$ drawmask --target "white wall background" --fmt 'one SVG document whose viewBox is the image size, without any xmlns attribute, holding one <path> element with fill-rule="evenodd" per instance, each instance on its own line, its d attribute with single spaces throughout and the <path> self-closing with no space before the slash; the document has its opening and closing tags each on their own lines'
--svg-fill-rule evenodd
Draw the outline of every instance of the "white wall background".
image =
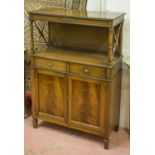
<svg viewBox="0 0 155 155">
<path fill-rule="evenodd" d="M 105 11 L 106 6 L 105 3 L 107 1 L 103 0 L 88 0 L 87 5 L 87 10 L 98 11 L 103 10 L 101 11 Z"/>
<path fill-rule="evenodd" d="M 103 11 L 108 11 L 121 12 L 126 12 L 124 24 L 123 41 L 123 51 L 124 59 L 128 56 L 130 55 L 130 0 L 88 0 L 87 6 L 87 10 L 98 11 L 102 10 Z M 122 79 L 122 91 L 121 100 L 120 119 L 120 126 L 125 128 L 129 128 L 129 107 L 130 101 L 130 84 L 129 73 L 127 67 L 126 68 L 124 64 L 123 66 Z"/>
</svg>

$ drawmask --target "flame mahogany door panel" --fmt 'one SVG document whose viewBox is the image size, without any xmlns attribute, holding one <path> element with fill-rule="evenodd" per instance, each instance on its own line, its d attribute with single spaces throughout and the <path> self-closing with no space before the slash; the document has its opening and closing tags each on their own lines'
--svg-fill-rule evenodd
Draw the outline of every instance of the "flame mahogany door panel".
<svg viewBox="0 0 155 155">
<path fill-rule="evenodd" d="M 38 74 L 38 95 L 39 113 L 39 117 L 40 117 L 48 121 L 53 122 L 59 124 L 64 124 L 65 126 L 67 119 L 67 110 L 66 112 L 67 106 L 67 93 L 67 83 L 66 78 L 64 74 L 57 73 L 45 71 L 39 71 Z"/>
<path fill-rule="evenodd" d="M 69 76 L 69 104 L 68 111 L 69 125 L 74 128 L 87 131 L 88 132 L 92 132 L 98 134 L 102 134 L 104 131 L 104 112 L 105 92 L 105 85 L 103 81 L 86 78 L 79 77 L 75 76 Z"/>
</svg>

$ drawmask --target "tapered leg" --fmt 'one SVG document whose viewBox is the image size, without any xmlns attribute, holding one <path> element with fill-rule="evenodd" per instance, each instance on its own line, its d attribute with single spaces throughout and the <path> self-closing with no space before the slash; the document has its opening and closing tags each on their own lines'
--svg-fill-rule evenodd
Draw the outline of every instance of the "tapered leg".
<svg viewBox="0 0 155 155">
<path fill-rule="evenodd" d="M 33 128 L 37 128 L 38 124 L 38 119 L 33 119 Z"/>
<path fill-rule="evenodd" d="M 117 132 L 119 131 L 119 125 L 117 125 L 114 127 L 114 131 Z"/>
<path fill-rule="evenodd" d="M 104 139 L 104 149 L 109 149 L 109 139 Z"/>
</svg>

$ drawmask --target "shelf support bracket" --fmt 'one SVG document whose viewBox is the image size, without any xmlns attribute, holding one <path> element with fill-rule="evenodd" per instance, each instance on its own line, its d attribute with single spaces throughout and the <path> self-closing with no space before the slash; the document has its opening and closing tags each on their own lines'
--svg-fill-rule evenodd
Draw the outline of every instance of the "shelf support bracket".
<svg viewBox="0 0 155 155">
<path fill-rule="evenodd" d="M 33 54 L 34 52 L 34 43 L 33 30 L 33 22 L 35 21 L 31 20 L 30 21 L 30 31 L 31 41 L 31 45 L 30 49 Z"/>
<path fill-rule="evenodd" d="M 111 63 L 112 62 L 113 52 L 113 30 L 114 32 L 113 28 L 114 27 L 110 28 L 109 29 L 109 41 L 108 54 L 108 62 Z"/>
</svg>

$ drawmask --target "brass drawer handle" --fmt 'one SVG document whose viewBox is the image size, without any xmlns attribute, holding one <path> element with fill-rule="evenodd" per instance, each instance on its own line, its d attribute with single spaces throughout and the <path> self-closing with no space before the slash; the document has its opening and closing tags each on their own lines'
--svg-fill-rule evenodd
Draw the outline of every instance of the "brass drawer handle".
<svg viewBox="0 0 155 155">
<path fill-rule="evenodd" d="M 52 67 L 52 64 L 50 63 L 47 64 L 49 65 L 47 66 Z"/>
<path fill-rule="evenodd" d="M 84 70 L 85 73 L 89 73 L 89 71 L 86 67 Z"/>
</svg>

